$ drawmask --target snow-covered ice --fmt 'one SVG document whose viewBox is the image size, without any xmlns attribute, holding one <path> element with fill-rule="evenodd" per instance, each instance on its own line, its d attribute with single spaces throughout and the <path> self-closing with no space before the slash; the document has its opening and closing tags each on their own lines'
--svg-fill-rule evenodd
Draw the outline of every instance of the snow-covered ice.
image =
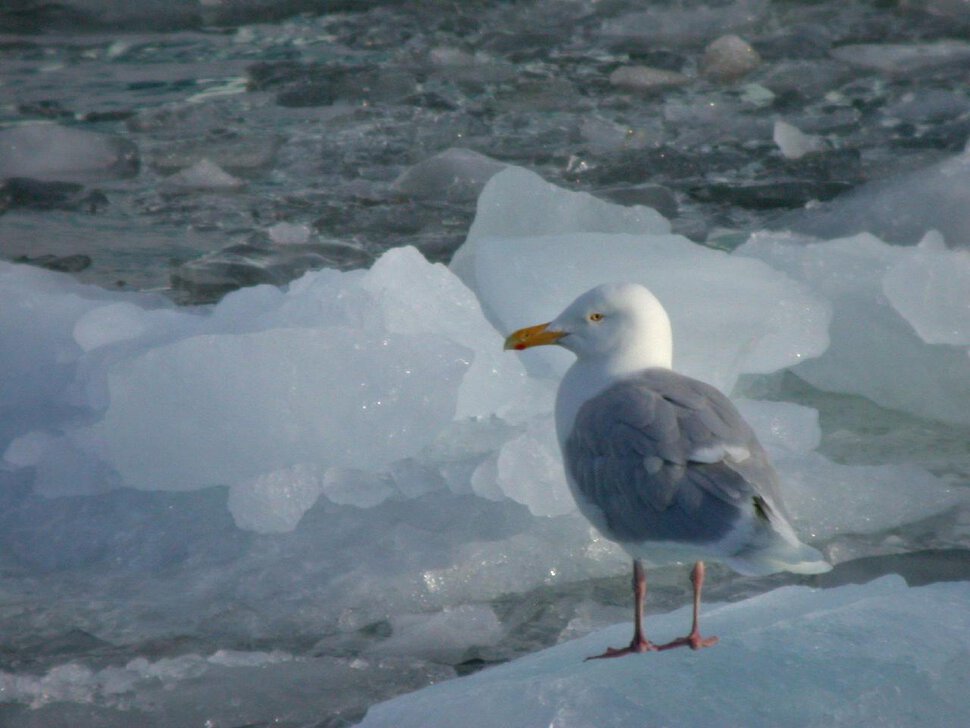
<svg viewBox="0 0 970 728">
<path fill-rule="evenodd" d="M 951 726 L 962 723 L 969 705 L 965 685 L 970 675 L 970 584 L 961 582 L 909 588 L 900 577 L 886 577 L 870 584 L 829 589 L 786 587 L 734 604 L 707 605 L 702 614 L 704 632 L 721 636 L 718 646 L 695 653 L 687 649 L 585 663 L 583 658 L 629 641 L 630 625 L 621 624 L 498 667 L 410 694 L 370 708 L 360 728 L 427 728 L 458 725 L 493 726 L 615 727 L 637 725 L 696 726 L 862 725 Z M 645 628 L 661 642 L 682 634 L 690 624 L 687 607 L 672 613 L 647 617 Z"/>
</svg>

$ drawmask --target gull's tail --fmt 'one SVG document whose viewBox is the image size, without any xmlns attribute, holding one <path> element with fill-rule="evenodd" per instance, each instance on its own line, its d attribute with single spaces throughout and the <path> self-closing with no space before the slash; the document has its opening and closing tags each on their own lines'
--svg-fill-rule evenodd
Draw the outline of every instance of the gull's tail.
<svg viewBox="0 0 970 728">
<path fill-rule="evenodd" d="M 764 575 L 784 571 L 800 574 L 820 574 L 830 571 L 832 567 L 819 550 L 802 542 L 785 516 L 768 498 L 756 496 L 753 501 L 753 516 L 750 523 L 752 530 L 741 548 L 724 560 L 731 568 L 745 575 Z"/>
<path fill-rule="evenodd" d="M 793 543 L 780 539 L 768 547 L 747 549 L 723 560 L 727 565 L 739 573 L 752 576 L 769 574 L 784 571 L 800 574 L 820 574 L 830 571 L 833 567 L 825 559 L 822 553 L 813 547 L 797 541 Z"/>
</svg>

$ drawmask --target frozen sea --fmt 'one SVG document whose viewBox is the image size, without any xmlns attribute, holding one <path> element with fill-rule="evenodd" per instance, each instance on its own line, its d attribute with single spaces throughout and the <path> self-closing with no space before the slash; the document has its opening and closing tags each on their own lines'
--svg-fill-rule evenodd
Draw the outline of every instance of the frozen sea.
<svg viewBox="0 0 970 728">
<path fill-rule="evenodd" d="M 330 726 L 955 725 L 970 712 L 970 97 L 970 6 L 965 0 L 821 1 L 720 0 L 507 2 L 208 0 L 20 0 L 0 6 L 0 726 L 15 728 Z M 558 351 L 502 352 L 508 330 L 550 319 L 579 292 L 607 280 L 644 282 L 671 313 L 677 368 L 728 391 L 757 431 L 779 470 L 797 530 L 836 566 L 826 576 L 747 578 L 710 564 L 704 618 L 722 642 L 713 649 L 586 664 L 582 658 L 628 639 L 631 612 L 627 558 L 578 516 L 563 479 L 550 409 L 567 356 Z M 650 569 L 647 629 L 668 640 L 687 628 L 687 568 Z"/>
</svg>

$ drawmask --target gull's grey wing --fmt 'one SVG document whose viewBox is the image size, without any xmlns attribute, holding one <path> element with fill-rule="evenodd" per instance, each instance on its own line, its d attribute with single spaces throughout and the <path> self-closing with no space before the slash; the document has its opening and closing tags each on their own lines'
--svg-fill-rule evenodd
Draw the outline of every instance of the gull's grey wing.
<svg viewBox="0 0 970 728">
<path fill-rule="evenodd" d="M 709 385 L 666 369 L 649 369 L 617 383 L 582 405 L 564 448 L 565 465 L 585 508 L 593 521 L 606 526 L 609 536 L 621 542 L 666 541 L 695 543 L 712 542 L 726 536 L 743 516 L 754 512 L 767 519 L 773 509 L 781 509 L 776 475 L 756 437 L 728 398 Z"/>
</svg>

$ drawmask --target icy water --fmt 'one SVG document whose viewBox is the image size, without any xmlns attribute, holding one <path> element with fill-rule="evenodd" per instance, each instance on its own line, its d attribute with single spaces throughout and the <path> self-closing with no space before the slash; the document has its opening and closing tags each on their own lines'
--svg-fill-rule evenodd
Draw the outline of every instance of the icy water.
<svg viewBox="0 0 970 728">
<path fill-rule="evenodd" d="M 675 230 L 702 241 L 718 228 L 754 230 L 810 201 L 823 200 L 870 180 L 917 168 L 961 149 L 970 130 L 966 14 L 914 3 L 898 9 L 886 3 L 777 3 L 751 0 L 737 3 L 650 3 L 646 12 L 636 2 L 460 3 L 442 13 L 438 3 L 359 3 L 360 12 L 313 14 L 260 22 L 260 3 L 237 3 L 242 24 L 207 26 L 190 12 L 192 3 L 111 4 L 71 2 L 62 13 L 28 2 L 0 14 L 3 70 L 0 123 L 52 123 L 121 137 L 136 146 L 128 167 L 88 170 L 96 179 L 79 188 L 22 191 L 8 184 L 0 226 L 0 254 L 9 259 L 87 255 L 91 264 L 77 275 L 106 286 L 167 289 L 181 301 L 212 300 L 235 285 L 285 281 L 311 266 L 361 266 L 387 247 L 414 244 L 432 260 L 446 260 L 463 239 L 474 210 L 475 187 L 401 189 L 393 184 L 408 167 L 455 146 L 535 170 L 550 181 L 622 202 L 651 204 L 673 219 Z M 727 32 L 741 33 L 761 57 L 760 67 L 729 84 L 704 77 L 704 46 Z M 771 138 L 778 117 L 823 140 L 824 150 L 800 159 L 786 159 Z M 188 184 L 172 177 L 206 158 L 237 179 L 227 190 L 211 178 Z M 308 226 L 310 246 L 270 246 L 266 230 L 279 221 Z M 615 71 L 645 66 L 686 75 L 646 91 Z M 893 51 L 897 43 L 917 49 L 912 58 Z M 15 176 L 35 177 L 28 162 Z"/>
<path fill-rule="evenodd" d="M 430 262 L 448 262 L 469 233 L 484 182 L 506 164 L 532 170 L 554 185 L 619 204 L 654 207 L 682 235 L 710 250 L 735 250 L 753 233 L 789 230 L 827 240 L 866 231 L 893 245 L 912 246 L 936 228 L 952 251 L 970 247 L 970 173 L 955 164 L 970 137 L 970 8 L 961 2 L 629 2 L 410 2 L 42 3 L 25 0 L 0 11 L 0 258 L 65 272 L 105 294 L 13 269 L 0 357 L 18 379 L 3 392 L 0 485 L 0 724 L 14 726 L 351 726 L 376 701 L 508 660 L 630 616 L 625 562 L 565 508 L 517 491 L 501 469 L 511 463 L 544 476 L 544 430 L 550 386 L 533 376 L 519 405 L 449 427 L 460 360 L 501 345 L 491 328 L 474 342 L 455 333 L 489 326 L 444 274 L 402 257 L 362 276 L 386 251 L 412 245 Z M 811 429 L 777 448 L 782 473 L 809 484 L 814 476 L 863 490 L 875 479 L 893 487 L 900 514 L 858 512 L 819 526 L 818 543 L 838 566 L 824 578 L 743 579 L 712 565 L 708 593 L 711 601 L 740 600 L 790 582 L 832 587 L 896 571 L 913 584 L 970 578 L 970 418 L 970 395 L 951 362 L 965 362 L 964 318 L 928 336 L 928 314 L 883 325 L 880 312 L 906 309 L 888 274 L 873 304 L 826 281 L 813 288 L 833 303 L 833 352 L 856 336 L 844 318 L 872 316 L 874 333 L 901 337 L 860 386 L 839 387 L 830 369 L 740 368 L 735 395 L 817 409 L 820 431 L 816 449 Z M 215 469 L 269 451 L 300 413 L 298 401 L 273 410 L 290 370 L 276 369 L 271 352 L 292 346 L 311 368 L 329 357 L 377 390 L 403 358 L 436 373 L 421 385 L 394 379 L 402 428 L 348 417 L 347 457 L 317 473 L 299 457 L 222 479 L 187 460 L 168 464 L 180 477 L 158 484 L 139 466 L 143 443 L 169 442 L 177 457 L 183 413 L 134 398 L 119 411 L 118 386 L 147 381 L 160 401 L 175 393 L 180 361 L 204 362 L 217 372 L 178 402 L 197 406 Z M 338 314 L 375 337 L 366 350 L 394 349 L 375 369 L 343 355 L 346 332 L 287 337 L 312 318 Z M 809 287 L 828 259 L 843 273 L 851 258 L 793 258 L 775 252 L 770 241 L 740 247 Z M 687 603 L 684 571 L 667 567 L 651 577 L 651 610 L 666 611 Z M 411 330 L 407 321 L 450 297 L 461 304 L 453 328 Z M 303 280 L 285 299 L 253 284 L 283 284 L 325 269 L 358 272 Z M 707 46 L 728 33 L 751 44 L 720 60 Z M 906 398 L 924 379 L 942 382 L 925 411 Z M 267 378 L 237 381 L 231 361 L 252 359 Z M 504 291 L 475 290 L 496 326 Z M 433 422 L 407 422 L 407 401 L 433 404 Z M 210 437 L 233 413 L 239 450 Z M 234 384 L 255 381 L 251 411 L 231 399 Z M 796 431 L 806 415 L 752 409 Z M 864 269 L 897 265 L 889 248 L 858 264 Z M 424 441 L 412 452 L 393 444 L 400 431 Z M 111 443 L 108 455 L 90 445 L 92 426 Z M 137 412 L 159 427 L 138 441 Z M 898 179 L 891 203 L 877 196 Z M 511 382 L 525 371 L 495 368 Z M 916 341 L 925 359 L 906 358 Z"/>
</svg>

